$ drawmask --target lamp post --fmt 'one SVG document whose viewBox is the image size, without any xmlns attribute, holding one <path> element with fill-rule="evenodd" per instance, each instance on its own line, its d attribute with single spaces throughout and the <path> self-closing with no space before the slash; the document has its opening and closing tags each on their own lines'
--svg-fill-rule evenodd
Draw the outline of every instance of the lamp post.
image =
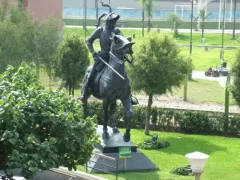
<svg viewBox="0 0 240 180">
<path fill-rule="evenodd" d="M 224 7 L 223 11 L 224 11 L 223 15 L 223 19 L 222 32 L 222 42 L 220 58 L 221 64 L 223 63 L 224 59 L 224 35 L 225 25 L 225 21 L 226 7 L 226 0 L 224 0 L 224 5 L 223 9 Z"/>
<path fill-rule="evenodd" d="M 96 20 L 98 20 L 98 0 L 95 0 L 95 4 L 96 12 Z"/>
<path fill-rule="evenodd" d="M 190 32 L 190 61 L 191 63 L 192 49 L 192 34 L 193 18 L 193 4 L 195 4 L 195 0 L 191 0 L 191 17 Z M 184 85 L 184 101 L 187 101 L 187 81 L 186 82 Z M 186 77 L 187 80 L 189 79 L 190 81 L 192 78 L 192 71 L 188 73 Z"/>
<path fill-rule="evenodd" d="M 195 180 L 200 180 L 200 177 L 203 171 L 205 165 L 209 157 L 209 155 L 199 152 L 196 151 L 196 152 L 189 153 L 184 156 L 187 157 L 191 166 L 192 172 L 194 174 L 195 178 Z"/>
<path fill-rule="evenodd" d="M 235 40 L 235 31 L 236 17 L 236 0 L 234 0 L 234 16 L 233 29 L 233 34 L 231 35 L 233 35 L 232 39 Z"/>
<path fill-rule="evenodd" d="M 193 19 L 193 5 L 195 4 L 195 0 L 191 0 L 191 24 L 190 28 L 191 26 L 190 35 L 190 58 L 192 54 L 192 33 Z"/>
<path fill-rule="evenodd" d="M 87 0 L 85 0 L 83 1 L 84 5 L 84 21 L 83 26 L 85 34 L 85 40 L 86 38 L 86 30 L 87 26 L 86 28 L 87 24 Z"/>
</svg>

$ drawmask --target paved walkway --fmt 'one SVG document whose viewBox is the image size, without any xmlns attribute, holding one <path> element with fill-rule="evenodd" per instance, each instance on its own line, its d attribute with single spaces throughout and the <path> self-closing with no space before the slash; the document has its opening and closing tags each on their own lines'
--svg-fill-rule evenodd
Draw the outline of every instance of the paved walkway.
<svg viewBox="0 0 240 180">
<path fill-rule="evenodd" d="M 192 74 L 192 78 L 195 79 L 202 79 L 216 81 L 223 87 L 227 86 L 226 85 L 226 81 L 227 77 L 225 76 L 221 76 L 221 75 L 218 77 L 205 76 L 204 71 L 193 71 Z"/>
</svg>

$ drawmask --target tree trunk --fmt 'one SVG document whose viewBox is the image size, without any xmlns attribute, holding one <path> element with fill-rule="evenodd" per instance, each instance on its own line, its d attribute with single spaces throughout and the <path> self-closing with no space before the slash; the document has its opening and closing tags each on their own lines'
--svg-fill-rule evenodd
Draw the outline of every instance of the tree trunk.
<svg viewBox="0 0 240 180">
<path fill-rule="evenodd" d="M 145 135 L 149 135 L 149 127 L 151 112 L 151 107 L 153 100 L 152 102 L 153 96 L 153 94 L 150 94 L 149 97 L 147 111 L 147 116 L 145 126 Z"/>
<path fill-rule="evenodd" d="M 231 74 L 229 73 L 227 77 L 225 91 L 225 114 L 224 129 L 225 135 L 228 135 L 228 131 L 229 117 L 229 89 L 228 87 L 230 83 L 231 79 Z"/>
<path fill-rule="evenodd" d="M 70 97 L 71 93 L 71 85 L 69 84 L 68 86 L 69 90 L 68 88 L 69 94 Z"/>
<path fill-rule="evenodd" d="M 151 28 L 151 20 L 152 19 L 148 18 L 148 32 L 150 32 Z"/>
<path fill-rule="evenodd" d="M 75 87 L 73 84 L 72 89 L 72 95 L 74 98 L 74 93 Z"/>
<path fill-rule="evenodd" d="M 203 20 L 202 25 L 202 38 L 204 38 L 204 26 L 205 22 Z"/>
<path fill-rule="evenodd" d="M 144 37 L 144 8 L 143 6 L 142 13 L 142 37 Z"/>
</svg>

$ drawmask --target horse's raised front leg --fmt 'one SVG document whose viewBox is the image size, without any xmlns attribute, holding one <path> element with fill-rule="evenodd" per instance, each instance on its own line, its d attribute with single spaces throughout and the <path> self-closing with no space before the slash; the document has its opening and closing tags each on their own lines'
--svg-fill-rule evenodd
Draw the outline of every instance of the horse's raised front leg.
<svg viewBox="0 0 240 180">
<path fill-rule="evenodd" d="M 105 139 L 109 139 L 109 135 L 107 127 L 108 123 L 108 114 L 109 104 L 107 100 L 105 98 L 103 101 L 103 109 L 104 117 L 103 115 L 104 120 L 103 131 L 102 138 Z"/>
<path fill-rule="evenodd" d="M 113 128 L 113 133 L 119 133 L 119 131 L 116 125 L 116 105 L 117 107 L 116 101 L 112 102 L 110 105 L 109 112 L 109 116 L 111 124 L 112 130 Z"/>
<path fill-rule="evenodd" d="M 125 99 L 123 101 L 122 99 L 122 103 L 124 107 L 125 113 L 125 118 L 124 118 L 126 126 L 126 132 L 124 134 L 123 139 L 125 142 L 129 142 L 130 141 L 130 137 L 131 123 L 131 119 L 133 115 L 132 105 L 130 96 Z"/>
</svg>

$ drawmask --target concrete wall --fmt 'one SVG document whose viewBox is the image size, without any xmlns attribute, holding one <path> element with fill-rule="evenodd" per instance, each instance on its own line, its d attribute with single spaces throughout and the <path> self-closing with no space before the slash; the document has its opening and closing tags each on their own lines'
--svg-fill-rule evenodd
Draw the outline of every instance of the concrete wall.
<svg viewBox="0 0 240 180">
<path fill-rule="evenodd" d="M 53 17 L 59 19 L 60 22 L 58 28 L 61 32 L 62 26 L 63 28 L 62 17 L 62 13 L 63 5 L 62 0 L 27 0 L 23 0 L 24 6 L 26 8 L 31 12 L 33 19 L 44 20 L 48 19 L 49 17 Z"/>
<path fill-rule="evenodd" d="M 100 0 L 63 0 L 63 15 L 64 19 L 78 19 L 84 18 L 84 7 L 86 1 L 87 11 L 87 15 L 88 19 L 96 19 L 96 2 L 98 2 L 98 9 L 99 7 L 98 15 L 109 10 L 101 6 Z M 191 0 L 156 0 L 154 7 L 153 19 L 157 20 L 164 19 L 168 14 L 176 11 L 176 14 L 181 18 L 186 21 L 190 20 L 191 8 Z M 142 8 L 138 0 L 110 0 L 110 5 L 113 9 L 113 11 L 121 15 L 121 20 L 130 20 L 128 19 L 134 20 L 138 19 L 139 21 L 142 17 Z M 194 5 L 194 16 L 197 17 L 199 13 L 200 9 L 202 9 L 205 5 L 207 13 L 211 13 L 208 19 L 212 21 L 219 21 L 219 4 L 220 6 L 219 0 L 198 0 L 199 4 Z M 227 0 L 226 3 L 226 21 L 232 21 L 233 17 L 233 7 L 231 7 L 231 0 Z M 237 0 L 237 9 L 236 18 L 239 19 L 240 17 L 240 0 Z M 223 8 L 223 0 L 221 0 L 221 7 Z M 221 19 L 223 16 L 223 9 L 222 11 L 220 17 Z M 103 0 L 107 4 L 109 0 Z"/>
<path fill-rule="evenodd" d="M 62 8 L 63 8 L 62 4 L 62 0 L 28 0 L 24 0 L 24 4 L 26 8 L 30 10 L 34 19 L 45 19 L 51 16 L 59 18 L 63 17 L 62 16 Z"/>
<path fill-rule="evenodd" d="M 7 3 L 10 5 L 17 5 L 18 4 L 18 0 L 7 0 Z M 4 3 L 4 0 L 0 0 L 0 8 L 3 7 Z"/>
</svg>

